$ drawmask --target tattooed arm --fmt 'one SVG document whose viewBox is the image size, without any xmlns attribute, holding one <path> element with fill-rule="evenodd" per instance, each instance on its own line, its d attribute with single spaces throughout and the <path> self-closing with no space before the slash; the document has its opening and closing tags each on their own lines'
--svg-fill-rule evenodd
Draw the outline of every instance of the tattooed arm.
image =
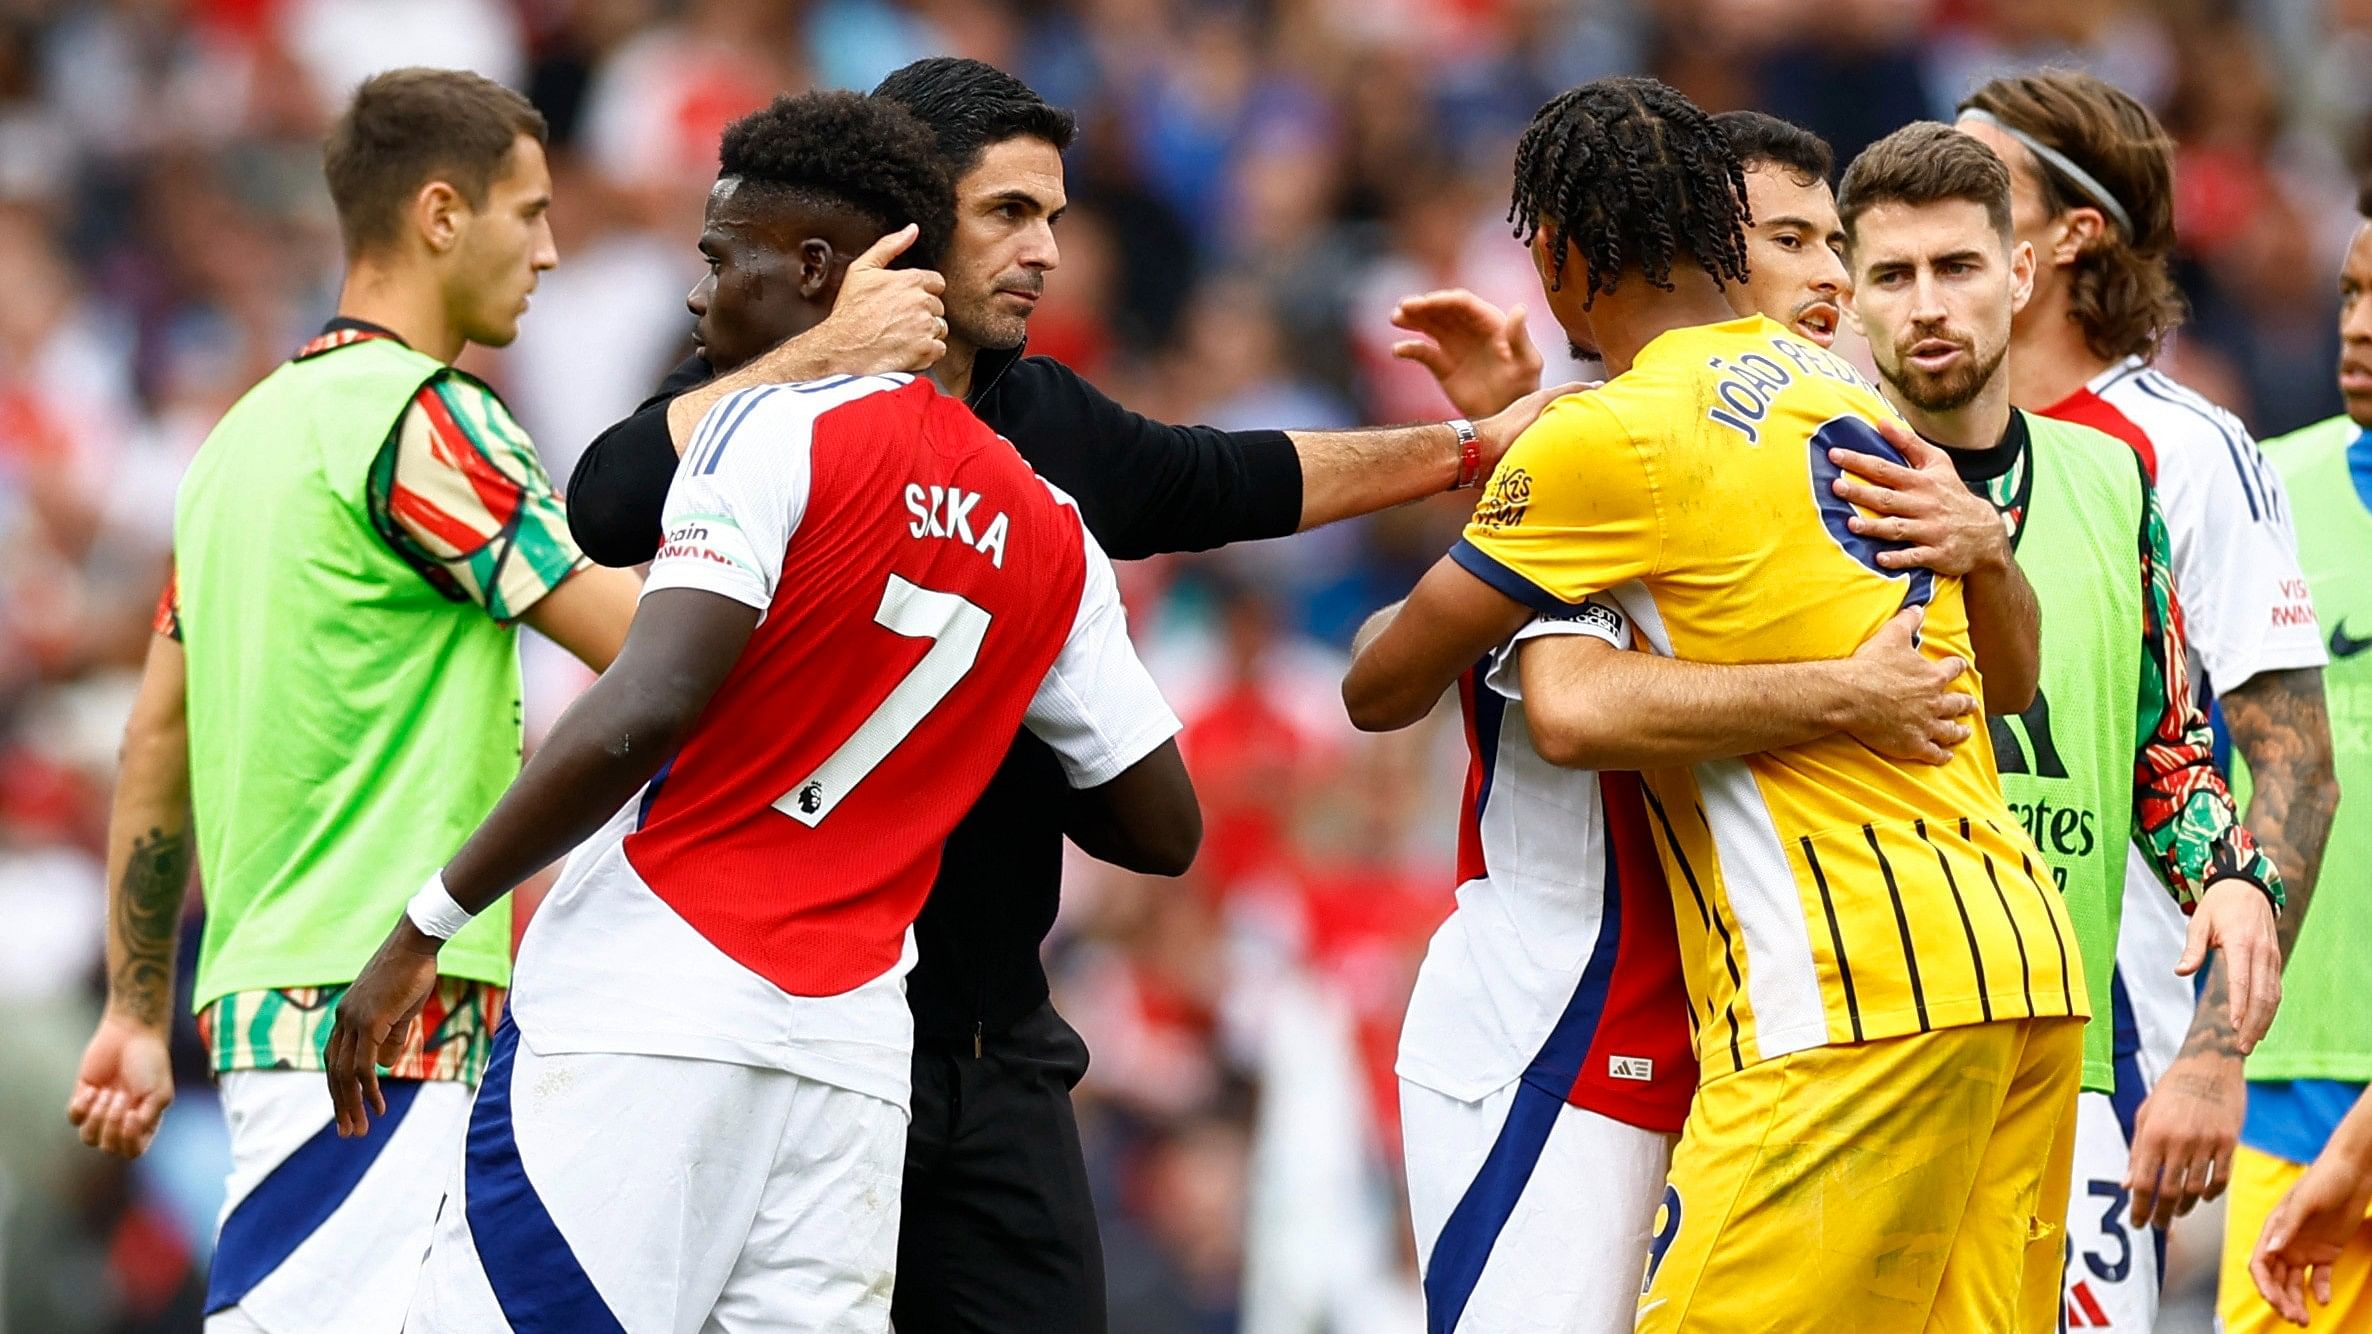
<svg viewBox="0 0 2372 1334">
<path fill-rule="evenodd" d="M 2319 668 L 2263 672 L 2222 696 L 2224 716 L 2236 750 L 2248 765 L 2253 790 L 2243 821 L 2278 870 L 2288 894 L 2279 935 L 2284 959 L 2289 956 L 2308 912 L 2338 798 L 2329 723 Z"/>
<path fill-rule="evenodd" d="M 2142 1104 L 2135 1118 L 2127 1179 L 2133 1224 L 2165 1226 L 2203 1200 L 2223 1193 L 2245 1112 L 2244 1055 L 2270 1023 L 2279 990 L 2280 951 L 2275 907 L 2284 901 L 2284 880 L 2241 823 L 2229 790 L 2213 762 L 2212 735 L 2189 690 L 2188 658 L 2164 526 L 2154 495 L 2145 490 L 2139 549 L 2143 631 L 2138 665 L 2131 838 L 2150 858 L 2172 897 L 2194 916 L 2181 973 L 2206 962 L 2207 974 L 2181 1051 Z M 2202 938 L 2213 932 L 2218 948 L 2205 954 Z"/>
<path fill-rule="evenodd" d="M 184 898 L 194 859 L 194 831 L 191 826 L 183 648 L 173 637 L 155 636 L 125 736 L 108 835 L 109 912 L 107 934 L 108 1002 L 100 1027 L 86 1050 L 67 1114 L 86 1144 L 125 1158 L 136 1157 L 147 1148 L 174 1094 L 167 1047 L 174 1001 L 174 962 Z"/>
</svg>

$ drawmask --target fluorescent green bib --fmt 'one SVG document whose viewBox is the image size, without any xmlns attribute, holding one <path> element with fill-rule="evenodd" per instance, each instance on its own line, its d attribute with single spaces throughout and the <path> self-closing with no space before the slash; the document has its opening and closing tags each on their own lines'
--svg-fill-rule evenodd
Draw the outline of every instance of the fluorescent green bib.
<svg viewBox="0 0 2372 1334">
<path fill-rule="evenodd" d="M 2025 413 L 2031 436 L 2031 490 L 2016 543 L 2016 556 L 2039 600 L 2042 626 L 2040 688 L 2034 703 L 2023 715 L 1990 720 L 2005 798 L 2053 869 L 2074 926 L 2095 1017 L 2086 1030 L 2083 1088 L 2106 1092 L 2114 1086 L 2110 992 L 2132 815 L 2139 665 L 2143 654 L 2140 544 L 2143 540 L 2144 485 L 2136 455 L 2127 445 L 2089 428 Z"/>
<path fill-rule="evenodd" d="M 514 633 L 473 604 L 446 600 L 375 533 L 366 500 L 369 476 L 414 393 L 444 367 L 391 339 L 369 339 L 284 365 L 241 399 L 207 438 L 178 493 L 175 545 L 187 666 L 191 773 L 207 916 L 193 998 L 199 1007 L 228 992 L 351 982 L 418 888 L 478 825 L 518 771 L 521 691 Z M 444 948 L 441 972 L 499 983 L 508 980 L 508 903 L 483 914 Z"/>
<path fill-rule="evenodd" d="M 2362 430 L 2343 415 L 2262 445 L 2283 480 L 2291 505 L 2303 569 L 2321 627 L 2333 654 L 2323 676 L 2341 798 L 2308 916 L 2283 975 L 2284 995 L 2273 1029 L 2247 1060 L 2247 1073 L 2252 1080 L 2322 1079 L 2372 1082 L 2372 1029 L 2363 1018 L 2362 1003 L 2372 972 L 2372 778 L 2372 521 L 2349 476 L 2348 450 Z M 2232 758 L 2235 795 L 2245 804 L 2248 790 L 2245 768 L 2236 752 Z"/>
</svg>

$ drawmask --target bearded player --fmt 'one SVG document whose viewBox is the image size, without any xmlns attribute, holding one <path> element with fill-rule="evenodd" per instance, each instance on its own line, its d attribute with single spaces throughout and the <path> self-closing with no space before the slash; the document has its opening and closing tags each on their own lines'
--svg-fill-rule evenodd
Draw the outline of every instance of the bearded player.
<svg viewBox="0 0 2372 1334">
<path fill-rule="evenodd" d="M 2217 956 L 2259 1013 L 2235 1016 L 2244 1031 L 2260 1031 L 2279 999 L 2278 875 L 2244 830 L 2213 759 L 2211 732 L 2192 702 L 2166 535 L 2149 482 L 2131 448 L 2091 428 L 2017 410 L 2010 402 L 2010 324 L 2032 288 L 2032 249 L 2011 239 L 2010 175 L 1997 156 L 1977 140 L 1941 124 L 1919 123 L 1896 132 L 1864 152 L 1846 171 L 1840 197 L 1855 282 L 1855 308 L 1892 400 L 1918 432 L 1948 448 L 1963 478 L 1996 507 L 2042 604 L 2042 680 L 2036 708 L 1992 722 L 2005 795 L 2050 864 L 2075 926 L 2096 1015 L 2109 1011 L 2129 844 L 2147 858 L 2153 884 L 2192 918 L 2183 956 L 2151 965 L 2181 977 L 2194 973 L 2210 933 L 2226 942 Z M 2113 1062 L 2110 1026 L 2096 1022 L 2086 1029 L 2084 1093 L 2130 1112 L 2143 1090 Z M 2085 1262 L 2068 1280 L 2068 1325 L 2098 1329 L 2111 1320 L 2093 1271 L 2131 1266 L 2132 1248 Z M 1894 500 L 1848 480 L 1842 493 L 1874 514 L 1855 525 L 1881 538 L 1910 523 Z M 2123 1201 L 2094 1190 L 2070 1203 L 2075 1217 L 2094 1218 Z M 1884 478 L 1890 464 L 1857 459 L 1854 472 Z"/>
<path fill-rule="evenodd" d="M 1403 1024 L 1398 1067 L 1411 1212 L 1432 1328 L 1485 1331 L 1534 1325 L 1597 1334 L 1630 1329 L 1670 1154 L 1697 1079 L 1678 948 L 1636 769 L 1708 762 L 1844 731 L 1885 754 L 1940 762 L 1966 733 L 1958 718 L 1976 702 L 1950 688 L 1960 665 L 1930 661 L 1915 649 L 1916 613 L 1897 616 L 1850 660 L 1715 667 L 1632 653 L 1587 662 L 1593 670 L 1625 673 L 1626 726 L 1612 747 L 1568 703 L 1557 636 L 1592 636 L 1618 649 L 1635 646 L 1629 617 L 1610 599 L 1592 598 L 1573 614 L 1535 619 L 1458 682 L 1471 759 L 1462 818 L 1458 906 L 1432 940 Z M 1749 191 L 1768 193 L 1765 165 L 1784 153 L 1786 186 L 1820 198 L 1775 203 L 1749 238 L 1750 270 L 1800 330 L 1830 334 L 1844 277 L 1826 188 L 1827 148 L 1811 134 L 1768 117 L 1752 117 L 1745 141 L 1731 115 L 1719 118 L 1748 164 Z M 1962 495 L 1948 468 L 1901 476 L 1902 505 Z M 2000 529 L 1982 503 L 1960 511 L 1969 545 Z M 1385 611 L 1360 636 L 1363 648 L 1393 615 Z M 1809 282 L 1769 282 L 1794 269 Z"/>
<path fill-rule="evenodd" d="M 2011 400 L 2028 411 L 2093 426 L 2132 445 L 2152 478 L 2168 531 L 2196 698 L 2219 703 L 2236 751 L 2256 776 L 2244 823 L 2278 869 L 2290 902 L 2281 927 L 2285 958 L 2309 909 L 2336 798 L 2322 680 L 2326 652 L 2298 561 L 2289 496 L 2238 420 L 2150 364 L 2182 313 L 2167 266 L 2174 243 L 2173 144 L 2149 110 L 2090 74 L 2051 72 L 1990 81 L 1963 101 L 1959 127 L 1994 149 L 2011 169 L 2014 236 L 2036 253 L 2033 297 L 2012 323 Z M 2156 1316 L 2166 1224 L 2227 1186 L 2246 1104 L 2242 1061 L 2251 1045 L 2236 1023 L 2222 966 L 2211 965 L 2199 994 L 2167 968 L 2184 950 L 2184 925 L 2139 850 L 2129 852 L 2110 1022 L 2120 1089 L 2142 1089 L 2142 1100 L 2085 1097 L 2071 1208 L 2070 1301 L 2079 1282 L 2117 1328 L 2148 1329 Z M 2046 697 L 2020 723 L 2029 733 L 2053 730 Z"/>
<path fill-rule="evenodd" d="M 2085 998 L 2063 906 L 1999 794 L 1981 730 L 1931 766 L 1890 761 L 1845 735 L 1644 776 L 1642 795 L 1673 897 L 1702 1079 L 1674 1156 L 1636 1324 L 1648 1331 L 1948 1325 L 1992 1330 L 2049 1321 L 2056 1298 L 2066 1122 L 2078 1073 Z M 1848 530 L 1831 447 L 1890 454 L 1874 424 L 1895 415 L 1845 362 L 1762 317 L 1734 318 L 1727 289 L 1745 278 L 1745 181 L 1725 135 L 1682 96 L 1651 80 L 1609 78 L 1572 90 L 1541 110 L 1520 148 L 1513 210 L 1561 329 L 1616 374 L 1602 389 L 1559 399 L 1503 461 L 1465 539 L 1426 576 L 1345 681 L 1345 701 L 1362 727 L 1400 727 L 1422 716 L 1460 672 L 1532 619 L 1609 596 L 1656 654 L 1713 664 L 1839 656 L 1907 606 L 1924 607 L 1923 648 L 1940 658 L 1970 656 L 1963 579 L 1880 564 L 1882 544 Z M 1583 726 L 1572 742 L 1613 745 L 1627 728 L 1621 674 L 1582 658 L 1562 674 Z M 1588 636 L 1561 636 L 1553 646 L 1606 661 L 1622 651 Z M 1894 1164 L 1880 1180 L 1858 1169 L 1875 1152 Z"/>
</svg>

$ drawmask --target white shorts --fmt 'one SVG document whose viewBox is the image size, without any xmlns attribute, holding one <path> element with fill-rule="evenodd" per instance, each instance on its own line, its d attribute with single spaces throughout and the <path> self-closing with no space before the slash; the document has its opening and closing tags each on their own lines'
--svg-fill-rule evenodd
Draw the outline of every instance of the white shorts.
<svg viewBox="0 0 2372 1334">
<path fill-rule="evenodd" d="M 1402 1079 L 1400 1091 L 1410 1206 L 1431 1334 L 1463 1330 L 1481 1334 L 1627 1334 L 1633 1323 L 1674 1138 L 1581 1109 L 1520 1079 L 1479 1100 L 1468 1103 Z"/>
<path fill-rule="evenodd" d="M 2130 1224 L 2130 1193 L 2124 1185 L 2130 1158 L 2129 1118 L 2147 1092 L 2137 1087 L 2126 1093 L 2124 1085 L 2130 1062 L 2119 1070 L 2120 1095 L 2085 1092 L 2079 1096 L 2077 1136 L 2068 1217 L 2069 1254 L 2065 1273 L 2066 1299 L 2063 1330 L 2112 1330 L 2146 1334 L 2155 1328 L 2165 1258 L 2166 1234 L 2158 1228 Z"/>
<path fill-rule="evenodd" d="M 219 1085 L 234 1157 L 206 1301 L 209 1334 L 232 1331 L 295 1334 L 332 1329 L 360 1334 L 398 1334 L 470 1107 L 469 1086 L 454 1082 L 383 1081 L 388 1111 L 361 1140 L 338 1139 L 325 1077 L 317 1072 L 271 1070 L 226 1072 Z"/>
<path fill-rule="evenodd" d="M 894 1103 L 778 1070 L 690 1058 L 600 1053 L 537 1055 L 507 1018 L 498 1034 L 412 1308 L 408 1334 L 604 1334 L 774 1334 L 792 1331 L 875 1332 L 887 1330 L 894 1273 L 907 1114 Z"/>
</svg>

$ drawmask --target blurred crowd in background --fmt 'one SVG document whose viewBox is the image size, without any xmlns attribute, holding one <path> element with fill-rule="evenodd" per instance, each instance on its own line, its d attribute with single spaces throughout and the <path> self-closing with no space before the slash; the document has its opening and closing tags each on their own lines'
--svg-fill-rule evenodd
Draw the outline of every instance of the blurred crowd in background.
<svg viewBox="0 0 2372 1334">
<path fill-rule="evenodd" d="M 1448 416 L 1428 375 L 1390 357 L 1392 302 L 1446 284 L 1539 309 L 1535 280 L 1504 219 L 1512 144 L 1540 102 L 1603 73 L 1653 72 L 1713 110 L 1755 106 L 1822 132 L 1845 159 L 1906 120 L 1943 116 L 1976 79 L 2055 62 L 2092 68 L 2153 104 L 2179 140 L 2180 270 L 2195 313 L 2173 353 L 2174 372 L 2270 435 L 2335 412 L 2334 271 L 2372 139 L 2372 0 L 720 0 L 0 0 L 0 1328 L 12 1332 L 192 1330 L 226 1151 L 194 1044 L 158 1147 L 130 1169 L 75 1146 L 61 1110 L 101 993 L 102 841 L 117 740 L 164 571 L 177 478 L 218 414 L 308 337 L 334 306 L 339 254 L 318 158 L 326 123 L 362 76 L 399 64 L 465 65 L 525 89 L 551 120 L 560 268 L 545 277 L 515 346 L 465 361 L 505 393 L 557 477 L 687 349 L 697 226 L 721 126 L 782 90 L 866 86 L 913 57 L 956 52 L 999 64 L 1081 115 L 1061 255 L 1030 339 L 1149 416 L 1235 427 L 1324 427 Z M 1179 711 L 1211 833 L 1185 881 L 1150 883 L 1074 865 L 1053 953 L 1059 1001 L 1095 1051 L 1080 1106 L 1105 1218 L 1114 1330 L 1127 1334 L 1420 1329 L 1397 1181 L 1391 1065 L 1399 1015 L 1429 932 L 1447 911 L 1463 750 L 1453 712 L 1390 739 L 1352 733 L 1334 694 L 1351 631 L 1445 549 L 1467 506 L 1450 497 L 1282 542 L 1125 568 L 1134 627 Z M 530 646 L 530 711 L 547 722 L 583 683 L 575 668 Z"/>
</svg>

